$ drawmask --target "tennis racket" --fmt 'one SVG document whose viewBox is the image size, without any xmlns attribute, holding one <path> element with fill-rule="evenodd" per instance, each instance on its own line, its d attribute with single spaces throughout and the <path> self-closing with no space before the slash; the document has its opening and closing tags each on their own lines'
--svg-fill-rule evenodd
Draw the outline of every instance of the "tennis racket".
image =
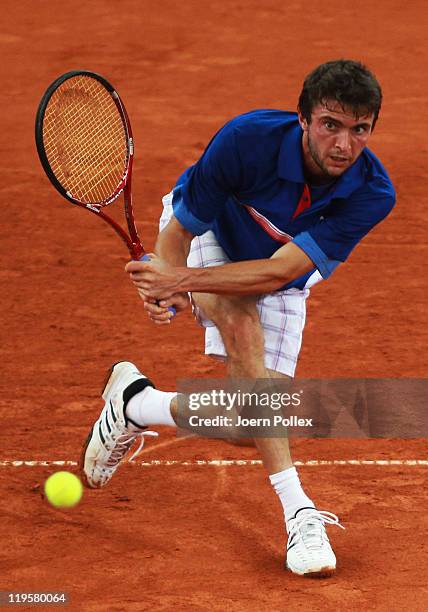
<svg viewBox="0 0 428 612">
<path fill-rule="evenodd" d="M 41 100 L 37 111 L 35 131 L 37 148 L 41 163 L 50 181 L 63 197 L 73 204 L 80 206 L 95 214 L 111 226 L 124 242 L 134 260 L 146 261 L 151 259 L 146 255 L 138 234 L 133 212 L 131 186 L 134 146 L 130 121 L 124 105 L 118 94 L 109 82 L 98 74 L 87 71 L 70 71 L 57 78 L 48 88 Z M 115 202 L 123 191 L 124 207 L 128 233 L 112 218 L 105 211 L 106 207 Z M 168 309 L 175 314 L 175 308 Z"/>
</svg>

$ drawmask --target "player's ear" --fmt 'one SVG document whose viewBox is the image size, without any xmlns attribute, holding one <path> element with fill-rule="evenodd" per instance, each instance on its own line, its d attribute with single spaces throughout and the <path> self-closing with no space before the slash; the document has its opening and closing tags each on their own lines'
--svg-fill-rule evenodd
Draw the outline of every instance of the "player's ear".
<svg viewBox="0 0 428 612">
<path fill-rule="evenodd" d="M 307 131 L 308 129 L 308 123 L 306 119 L 307 118 L 304 118 L 300 110 L 298 110 L 298 117 L 299 123 L 301 127 L 304 131 Z"/>
</svg>

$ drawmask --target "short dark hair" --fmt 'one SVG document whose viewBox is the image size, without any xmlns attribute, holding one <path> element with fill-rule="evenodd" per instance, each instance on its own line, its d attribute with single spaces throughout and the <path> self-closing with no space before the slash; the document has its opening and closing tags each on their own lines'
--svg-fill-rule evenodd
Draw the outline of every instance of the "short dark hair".
<svg viewBox="0 0 428 612">
<path fill-rule="evenodd" d="M 374 113 L 374 118 L 372 128 L 373 129 L 378 117 L 382 101 L 382 90 L 376 78 L 362 63 L 351 60 L 339 59 L 341 60 L 330 61 L 320 65 L 316 68 L 305 78 L 299 99 L 298 108 L 304 118 L 310 124 L 312 112 L 315 106 L 325 103 L 329 100 L 336 100 L 344 110 L 351 109 L 357 117 Z"/>
</svg>

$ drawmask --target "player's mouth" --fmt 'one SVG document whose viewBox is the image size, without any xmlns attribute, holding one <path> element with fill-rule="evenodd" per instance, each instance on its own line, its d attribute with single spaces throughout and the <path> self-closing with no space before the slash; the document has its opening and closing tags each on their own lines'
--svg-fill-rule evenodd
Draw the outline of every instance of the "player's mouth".
<svg viewBox="0 0 428 612">
<path fill-rule="evenodd" d="M 349 164 L 350 160 L 349 158 L 339 156 L 331 155 L 329 156 L 332 161 L 334 165 L 341 166 L 343 166 Z"/>
</svg>

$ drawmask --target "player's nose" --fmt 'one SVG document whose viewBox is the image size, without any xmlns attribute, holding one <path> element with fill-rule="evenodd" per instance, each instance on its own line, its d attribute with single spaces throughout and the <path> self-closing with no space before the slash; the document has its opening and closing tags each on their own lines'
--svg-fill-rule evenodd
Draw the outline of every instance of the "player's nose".
<svg viewBox="0 0 428 612">
<path fill-rule="evenodd" d="M 335 146 L 338 152 L 345 153 L 349 153 L 351 150 L 351 138 L 350 133 L 346 130 L 340 130 L 336 138 L 335 142 Z"/>
</svg>

